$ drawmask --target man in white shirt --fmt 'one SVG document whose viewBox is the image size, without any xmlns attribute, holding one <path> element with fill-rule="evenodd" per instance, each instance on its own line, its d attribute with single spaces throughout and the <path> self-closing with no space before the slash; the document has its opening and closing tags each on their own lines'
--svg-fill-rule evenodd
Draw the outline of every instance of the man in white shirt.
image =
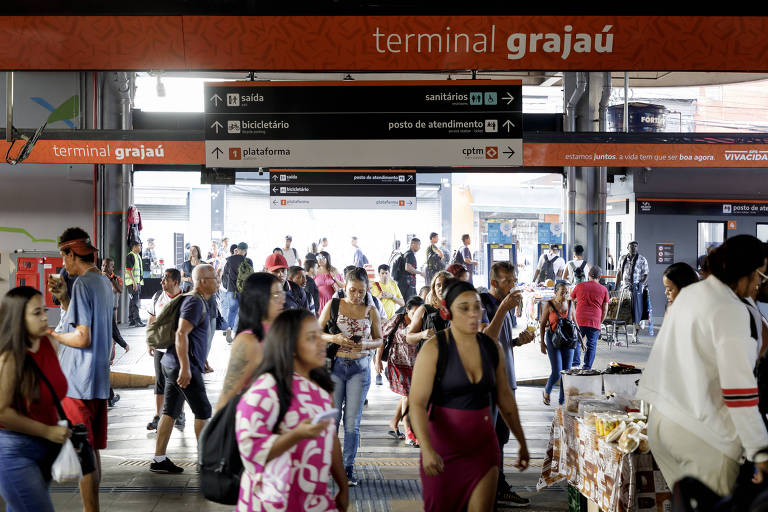
<svg viewBox="0 0 768 512">
<path fill-rule="evenodd" d="M 581 244 L 574 247 L 574 257 L 566 265 L 563 275 L 563 279 L 567 281 L 572 285 L 587 281 L 587 277 L 589 272 L 590 266 L 583 258 L 584 248 Z"/>
<path fill-rule="evenodd" d="M 152 302 L 148 309 L 149 316 L 148 324 L 152 324 L 165 306 L 182 292 L 180 287 L 181 275 L 178 269 L 170 268 L 165 271 L 161 281 L 161 285 L 162 289 L 153 296 Z M 165 351 L 148 347 L 149 354 L 154 357 L 155 383 L 156 414 L 151 422 L 147 426 L 147 430 L 156 430 L 158 422 L 160 418 L 160 411 L 163 404 L 165 385 L 165 377 L 162 370 L 160 361 L 165 353 Z M 185 419 L 183 413 L 176 422 L 177 429 L 184 430 Z"/>
<path fill-rule="evenodd" d="M 544 282 L 549 279 L 556 280 L 562 278 L 563 273 L 566 265 L 563 259 L 560 255 L 561 247 L 553 244 L 548 251 L 541 255 L 538 262 L 536 271 L 533 278 L 534 283 Z"/>
<path fill-rule="evenodd" d="M 292 241 L 292 236 L 288 234 L 285 238 L 285 245 L 282 251 L 285 258 L 289 267 L 296 266 L 302 266 L 301 260 L 296 249 L 291 247 Z"/>
</svg>

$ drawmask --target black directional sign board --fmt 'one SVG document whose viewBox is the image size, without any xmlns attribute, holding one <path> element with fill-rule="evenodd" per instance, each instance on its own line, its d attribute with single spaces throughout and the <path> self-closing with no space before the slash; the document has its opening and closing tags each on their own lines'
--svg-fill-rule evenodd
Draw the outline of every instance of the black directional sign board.
<svg viewBox="0 0 768 512">
<path fill-rule="evenodd" d="M 520 82 L 476 80 L 472 81 L 462 81 L 387 82 L 385 86 L 378 82 L 314 83 L 310 85 L 300 82 L 237 82 L 205 85 L 205 112 L 223 114 L 260 112 L 265 113 L 312 113 L 333 112 L 362 113 L 379 112 L 383 113 L 400 112 L 522 112 L 522 97 Z"/>
<path fill-rule="evenodd" d="M 412 170 L 396 171 L 346 170 L 271 169 L 270 174 L 270 201 L 272 209 L 311 208 L 383 209 L 395 209 L 404 210 L 416 208 L 416 173 Z"/>
<path fill-rule="evenodd" d="M 516 166 L 522 165 L 522 87 L 519 81 L 464 80 L 460 81 L 387 82 L 348 81 L 342 82 L 236 82 L 205 84 L 206 163 L 208 167 L 313 167 Z"/>
</svg>

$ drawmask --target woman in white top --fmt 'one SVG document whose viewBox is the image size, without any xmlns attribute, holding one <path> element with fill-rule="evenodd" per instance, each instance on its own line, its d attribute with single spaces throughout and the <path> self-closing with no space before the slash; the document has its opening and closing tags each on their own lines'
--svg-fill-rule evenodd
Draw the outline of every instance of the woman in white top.
<svg viewBox="0 0 768 512">
<path fill-rule="evenodd" d="M 695 477 L 721 496 L 731 495 L 743 456 L 755 463 L 759 478 L 768 472 L 768 436 L 758 408 L 758 390 L 753 371 L 758 355 L 757 332 L 743 299 L 752 295 L 766 276 L 766 253 L 764 244 L 750 235 L 739 235 L 729 239 L 710 255 L 711 277 L 683 288 L 670 306 L 639 385 L 638 397 L 651 403 L 648 429 L 649 443 L 664 477 L 670 487 L 685 476 Z"/>
</svg>

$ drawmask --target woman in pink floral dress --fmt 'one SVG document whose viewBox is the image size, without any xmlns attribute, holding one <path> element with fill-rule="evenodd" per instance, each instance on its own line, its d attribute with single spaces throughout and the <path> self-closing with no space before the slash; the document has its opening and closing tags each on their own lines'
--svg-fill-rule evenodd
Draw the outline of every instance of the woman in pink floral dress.
<svg viewBox="0 0 768 512">
<path fill-rule="evenodd" d="M 242 397 L 237 407 L 236 430 L 239 449 L 244 465 L 237 508 L 238 512 L 264 511 L 269 512 L 297 511 L 316 512 L 346 510 L 349 502 L 347 481 L 342 461 L 340 445 L 333 420 L 325 420 L 313 425 L 311 419 L 333 407 L 331 395 L 333 384 L 325 368 L 325 346 L 317 320 L 306 310 L 288 310 L 279 315 L 272 325 L 265 339 L 263 361 L 254 374 L 255 380 Z M 340 489 L 335 497 L 331 495 L 328 483 L 331 475 Z"/>
</svg>

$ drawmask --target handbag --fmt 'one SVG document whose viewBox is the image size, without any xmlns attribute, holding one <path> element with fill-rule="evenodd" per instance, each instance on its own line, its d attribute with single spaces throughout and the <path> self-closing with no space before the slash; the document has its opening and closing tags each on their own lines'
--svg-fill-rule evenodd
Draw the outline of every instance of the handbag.
<svg viewBox="0 0 768 512">
<path fill-rule="evenodd" d="M 553 332 L 552 341 L 551 339 L 552 344 L 555 349 L 571 349 L 575 348 L 578 341 L 578 329 L 575 323 L 568 318 L 568 316 L 562 316 L 556 306 L 550 301 L 550 305 L 557 315 L 558 317 L 557 327 Z M 570 305 L 569 307 L 569 314 L 570 312 Z"/>
<path fill-rule="evenodd" d="M 47 387 L 54 401 L 60 420 L 66 421 L 69 426 L 72 430 L 72 436 L 70 440 L 80 461 L 82 475 L 88 475 L 96 470 L 96 464 L 94 452 L 88 437 L 88 431 L 86 426 L 82 423 L 74 425 L 70 422 L 65 413 L 58 397 L 52 385 L 39 367 L 32 358 L 28 356 L 29 361 Z"/>
<path fill-rule="evenodd" d="M 341 333 L 341 331 L 338 327 L 337 322 L 340 303 L 340 299 L 334 298 L 331 303 L 330 316 L 328 322 L 324 328 L 324 332 L 333 335 Z M 337 343 L 328 343 L 326 346 L 326 365 L 329 372 L 333 370 L 336 355 L 340 347 Z"/>
</svg>

